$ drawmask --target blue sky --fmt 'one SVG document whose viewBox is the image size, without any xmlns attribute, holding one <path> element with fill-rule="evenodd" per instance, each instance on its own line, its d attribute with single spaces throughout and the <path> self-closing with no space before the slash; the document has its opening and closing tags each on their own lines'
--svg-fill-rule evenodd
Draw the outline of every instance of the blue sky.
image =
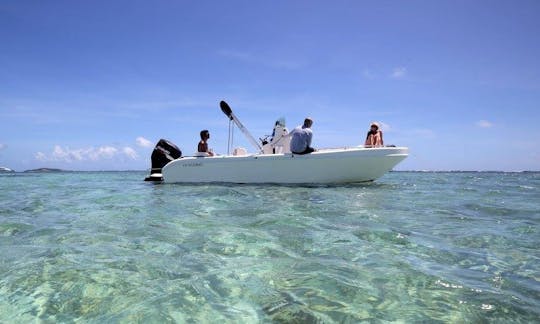
<svg viewBox="0 0 540 324">
<path fill-rule="evenodd" d="M 0 165 L 20 171 L 40 167 L 53 167 L 74 170 L 117 170 L 150 168 L 150 153 L 157 139 L 166 138 L 180 146 L 186 156 L 195 151 L 200 129 L 211 131 L 210 147 L 219 153 L 226 153 L 228 121 L 219 109 L 219 101 L 224 99 L 256 138 L 270 133 L 275 119 L 284 116 L 290 129 L 310 115 L 314 120 L 314 147 L 354 146 L 362 143 L 371 120 L 382 122 L 386 144 L 409 146 L 411 156 L 396 168 L 402 170 L 540 170 L 540 1 L 170 1 L 0 1 Z M 234 144 L 252 149 L 238 130 Z"/>
</svg>

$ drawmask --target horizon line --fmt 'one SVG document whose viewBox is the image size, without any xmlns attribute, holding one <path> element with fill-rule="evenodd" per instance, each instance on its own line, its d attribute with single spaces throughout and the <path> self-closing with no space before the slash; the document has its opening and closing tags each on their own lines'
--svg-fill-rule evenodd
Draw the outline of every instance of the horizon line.
<svg viewBox="0 0 540 324">
<path fill-rule="evenodd" d="M 18 171 L 11 169 L 9 169 L 13 171 L 0 172 L 0 174 L 19 173 L 50 173 L 59 172 L 57 173 L 66 172 L 149 172 L 151 168 L 145 169 L 136 169 L 114 170 L 115 169 L 107 170 L 69 170 L 65 169 L 55 168 L 41 167 L 43 168 L 30 169 L 22 171 Z M 535 173 L 540 172 L 540 170 L 523 170 L 515 171 L 493 170 L 468 170 L 450 169 L 448 170 L 391 170 L 388 172 L 405 172 L 428 173 L 444 173 L 459 172 L 464 173 L 468 172 L 475 173 L 473 172 L 496 173 L 528 173 L 526 172 Z"/>
</svg>

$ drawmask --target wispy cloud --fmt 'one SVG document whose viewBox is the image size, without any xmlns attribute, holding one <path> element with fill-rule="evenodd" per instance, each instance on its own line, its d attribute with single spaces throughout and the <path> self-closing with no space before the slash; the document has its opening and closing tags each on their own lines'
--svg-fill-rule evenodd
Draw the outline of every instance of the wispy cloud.
<svg viewBox="0 0 540 324">
<path fill-rule="evenodd" d="M 49 113 L 43 113 L 43 111 L 49 111 L 49 106 L 48 106 L 42 102 L 30 100 L 22 100 L 12 99 L 14 100 L 0 99 L 0 104 L 4 109 L 0 109 L 0 119 L 5 120 L 11 119 L 22 120 L 26 123 L 31 123 L 40 125 L 51 124 L 57 124 L 62 122 L 62 118 Z"/>
<path fill-rule="evenodd" d="M 8 147 L 7 146 L 7 145 L 3 143 L 0 143 L 0 150 L 2 150 Z"/>
<path fill-rule="evenodd" d="M 480 120 L 476 122 L 476 126 L 480 127 L 481 128 L 490 128 L 494 126 L 492 122 L 485 120 Z"/>
<path fill-rule="evenodd" d="M 256 59 L 251 53 L 232 50 L 223 49 L 218 51 L 218 55 L 228 58 L 235 59 L 241 61 L 252 62 L 256 61 Z"/>
<path fill-rule="evenodd" d="M 169 99 L 156 98 L 155 94 L 150 94 L 143 99 L 135 97 L 130 98 L 88 97 L 83 95 L 73 96 L 68 99 L 56 100 L 42 99 L 38 100 L 19 98 L 0 98 L 0 106 L 7 109 L 0 109 L 0 120 L 8 120 L 38 125 L 56 125 L 68 123 L 72 124 L 77 123 L 101 120 L 105 118 L 142 119 L 148 113 L 154 114 L 181 108 L 195 109 L 209 105 L 209 98 L 220 97 L 215 94 L 206 94 L 185 95 L 164 93 Z"/>
<path fill-rule="evenodd" d="M 386 132 L 390 132 L 392 131 L 392 127 L 388 124 L 383 122 L 378 122 L 380 126 L 382 131 Z"/>
<path fill-rule="evenodd" d="M 362 71 L 362 74 L 363 78 L 371 80 L 376 79 L 381 79 L 388 78 L 397 80 L 399 79 L 403 79 L 407 77 L 408 72 L 406 67 L 394 67 L 388 75 L 387 69 L 382 70 L 378 69 L 371 69 L 367 68 Z"/>
<path fill-rule="evenodd" d="M 375 79 L 376 75 L 370 70 L 369 69 L 365 69 L 362 73 L 363 77 L 367 79 Z"/>
<path fill-rule="evenodd" d="M 120 149 L 112 146 L 105 146 L 84 148 L 72 149 L 68 147 L 63 147 L 59 145 L 55 145 L 53 151 L 48 154 L 41 152 L 37 152 L 35 155 L 36 160 L 44 162 L 49 161 L 75 162 L 80 161 L 97 161 L 116 158 L 114 157 L 127 157 L 134 160 L 138 158 L 138 155 L 135 150 L 127 146 Z"/>
<path fill-rule="evenodd" d="M 407 69 L 404 67 L 395 67 L 390 75 L 390 77 L 393 79 L 401 79 L 405 77 L 407 73 Z"/>
<path fill-rule="evenodd" d="M 217 52 L 218 55 L 226 58 L 246 63 L 257 64 L 269 67 L 281 69 L 294 70 L 302 68 L 307 65 L 305 61 L 301 60 L 297 60 L 289 58 L 283 58 L 271 57 L 267 55 L 257 55 L 253 53 L 249 52 L 233 50 L 226 49 L 222 49 Z"/>
<path fill-rule="evenodd" d="M 152 142 L 149 140 L 141 136 L 140 136 L 136 138 L 136 144 L 141 147 L 150 147 L 152 146 Z"/>
</svg>

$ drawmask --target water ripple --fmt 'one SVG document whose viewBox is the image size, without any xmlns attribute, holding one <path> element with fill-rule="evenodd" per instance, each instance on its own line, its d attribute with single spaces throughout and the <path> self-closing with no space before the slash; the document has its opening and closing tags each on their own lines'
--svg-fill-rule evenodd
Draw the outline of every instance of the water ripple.
<svg viewBox="0 0 540 324">
<path fill-rule="evenodd" d="M 538 253 L 540 214 L 537 204 L 540 197 L 540 176 L 536 173 L 415 173 L 392 172 L 373 184 L 337 186 L 203 185 L 155 185 L 142 182 L 143 173 L 132 172 L 29 174 L 0 177 L 0 322 L 210 322 L 257 323 L 264 322 L 333 323 L 387 322 L 535 322 L 540 316 L 540 257 Z"/>
</svg>

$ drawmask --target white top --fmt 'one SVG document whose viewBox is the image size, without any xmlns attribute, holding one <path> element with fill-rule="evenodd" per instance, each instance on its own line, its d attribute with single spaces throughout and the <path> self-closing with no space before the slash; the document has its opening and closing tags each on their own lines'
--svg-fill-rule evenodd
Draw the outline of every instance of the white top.
<svg viewBox="0 0 540 324">
<path fill-rule="evenodd" d="M 291 133 L 291 141 L 290 146 L 291 152 L 299 153 L 304 152 L 307 148 L 311 146 L 311 143 L 313 134 L 311 129 L 306 127 L 297 126 Z"/>
</svg>

